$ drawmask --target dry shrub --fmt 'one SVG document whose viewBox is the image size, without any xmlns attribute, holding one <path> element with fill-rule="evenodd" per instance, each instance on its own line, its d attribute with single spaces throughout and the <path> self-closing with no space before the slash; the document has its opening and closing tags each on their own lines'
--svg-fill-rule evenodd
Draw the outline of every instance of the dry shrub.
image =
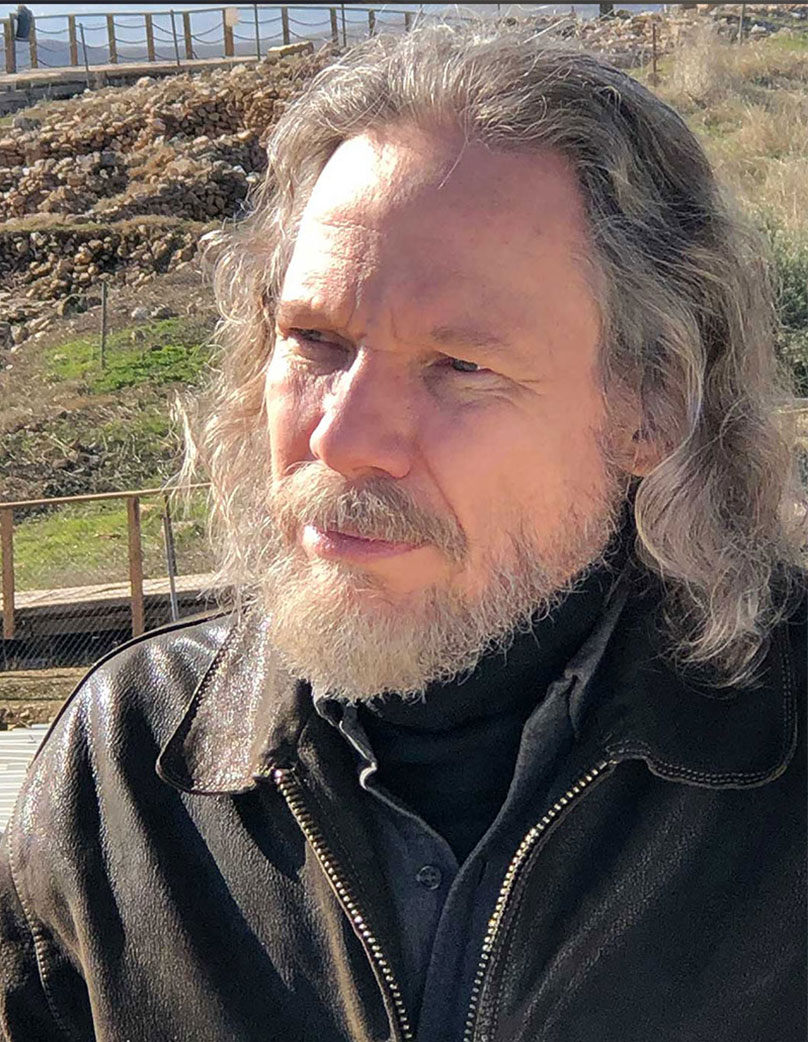
<svg viewBox="0 0 808 1042">
<path fill-rule="evenodd" d="M 672 104 L 683 111 L 715 104 L 729 95 L 737 93 L 741 83 L 737 54 L 725 40 L 720 37 L 712 25 L 704 25 L 684 39 L 672 57 L 671 70 L 661 94 Z"/>
<path fill-rule="evenodd" d="M 808 85 L 808 50 L 795 43 L 792 47 L 788 37 L 769 38 L 759 41 L 745 41 L 741 47 L 721 35 L 710 23 L 696 27 L 682 42 L 672 56 L 668 75 L 660 92 L 669 102 L 684 112 L 715 107 L 724 101 L 756 104 L 765 102 L 767 94 L 774 90 L 804 90 Z"/>
<path fill-rule="evenodd" d="M 776 214 L 779 223 L 801 235 L 808 231 L 806 208 L 808 190 L 808 49 L 787 38 L 776 37 L 739 46 L 720 37 L 708 26 L 696 33 L 672 55 L 669 75 L 658 92 L 688 118 L 696 131 L 702 131 L 706 146 L 722 180 L 729 184 L 750 212 Z"/>
</svg>

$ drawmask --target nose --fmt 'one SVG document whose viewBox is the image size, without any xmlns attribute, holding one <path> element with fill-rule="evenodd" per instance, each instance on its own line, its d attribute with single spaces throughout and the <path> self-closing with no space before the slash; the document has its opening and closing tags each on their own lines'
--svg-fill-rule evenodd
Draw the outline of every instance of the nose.
<svg viewBox="0 0 808 1042">
<path fill-rule="evenodd" d="M 322 404 L 322 414 L 310 438 L 310 448 L 313 455 L 331 469 L 351 478 L 382 474 L 401 479 L 411 470 L 415 437 L 415 411 L 402 370 L 383 357 L 372 357 L 361 349 L 356 355 L 350 368 L 337 375 Z"/>
</svg>

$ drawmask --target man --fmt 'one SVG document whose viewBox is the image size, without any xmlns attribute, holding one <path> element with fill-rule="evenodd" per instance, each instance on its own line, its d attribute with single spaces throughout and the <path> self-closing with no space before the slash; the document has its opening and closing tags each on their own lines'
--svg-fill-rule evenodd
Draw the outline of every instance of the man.
<svg viewBox="0 0 808 1042">
<path fill-rule="evenodd" d="M 583 54 L 557 49 L 521 30 L 436 28 L 367 43 L 324 72 L 275 129 L 266 183 L 251 215 L 222 245 L 215 276 L 224 317 L 222 375 L 192 453 L 210 472 L 222 576 L 238 594 L 233 612 L 135 641 L 97 666 L 69 702 L 38 755 L 3 842 L 1 1028 L 8 1040 L 378 1040 L 542 1042 L 798 1042 L 805 1028 L 805 528 L 789 434 L 775 413 L 789 393 L 773 359 L 768 300 L 754 245 L 725 205 L 700 147 L 677 116 L 627 76 Z"/>
</svg>

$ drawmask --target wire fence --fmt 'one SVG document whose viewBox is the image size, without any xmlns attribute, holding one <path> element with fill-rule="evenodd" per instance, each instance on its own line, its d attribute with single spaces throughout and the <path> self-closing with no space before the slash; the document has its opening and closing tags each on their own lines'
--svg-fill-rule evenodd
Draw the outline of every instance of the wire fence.
<svg viewBox="0 0 808 1042">
<path fill-rule="evenodd" d="M 21 30 L 15 14 L 3 21 L 5 41 L 5 72 L 10 73 L 40 68 L 90 68 L 109 65 L 158 62 L 173 63 L 216 58 L 261 57 L 268 48 L 301 41 L 328 42 L 346 46 L 379 31 L 402 31 L 411 27 L 423 13 L 416 8 L 407 9 L 295 6 L 267 8 L 258 4 L 239 7 L 209 7 L 189 11 L 145 12 L 140 15 L 107 13 L 34 16 Z"/>
<path fill-rule="evenodd" d="M 0 672 L 88 666 L 127 639 L 188 615 L 200 613 L 210 606 L 211 562 L 206 535 L 207 497 L 206 486 L 195 486 L 179 508 L 167 491 L 151 489 L 0 504 L 2 575 Z"/>
<path fill-rule="evenodd" d="M 6 73 L 14 73 L 42 68 L 98 70 L 136 64 L 176 65 L 207 60 L 261 58 L 269 48 L 301 42 L 329 43 L 345 48 L 377 33 L 406 31 L 423 18 L 454 22 L 473 17 L 499 16 L 540 19 L 536 24 L 551 28 L 565 35 L 578 35 L 583 25 L 593 26 L 599 9 L 611 5 L 517 4 L 480 4 L 465 6 L 435 4 L 370 6 L 347 4 L 325 6 L 295 5 L 271 6 L 256 4 L 237 7 L 206 7 L 184 11 L 168 11 L 32 16 L 23 25 L 16 14 L 3 20 Z M 614 57 L 618 64 L 643 65 L 656 62 L 659 50 L 655 26 L 652 37 L 626 39 L 617 47 L 627 52 Z M 738 15 L 727 15 L 739 42 L 756 29 L 752 13 L 743 14 L 747 5 L 737 5 Z M 635 14 L 660 5 L 632 5 Z M 667 11 L 678 5 L 661 5 Z"/>
</svg>

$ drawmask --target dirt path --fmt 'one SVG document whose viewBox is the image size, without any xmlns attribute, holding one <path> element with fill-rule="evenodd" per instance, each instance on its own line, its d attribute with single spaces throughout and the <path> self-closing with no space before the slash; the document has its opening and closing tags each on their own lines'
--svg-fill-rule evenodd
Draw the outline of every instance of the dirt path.
<svg viewBox="0 0 808 1042">
<path fill-rule="evenodd" d="M 56 669 L 0 673 L 0 730 L 39 723 L 48 723 L 54 718 L 64 701 L 87 672 L 87 668 L 60 668 Z"/>
</svg>

